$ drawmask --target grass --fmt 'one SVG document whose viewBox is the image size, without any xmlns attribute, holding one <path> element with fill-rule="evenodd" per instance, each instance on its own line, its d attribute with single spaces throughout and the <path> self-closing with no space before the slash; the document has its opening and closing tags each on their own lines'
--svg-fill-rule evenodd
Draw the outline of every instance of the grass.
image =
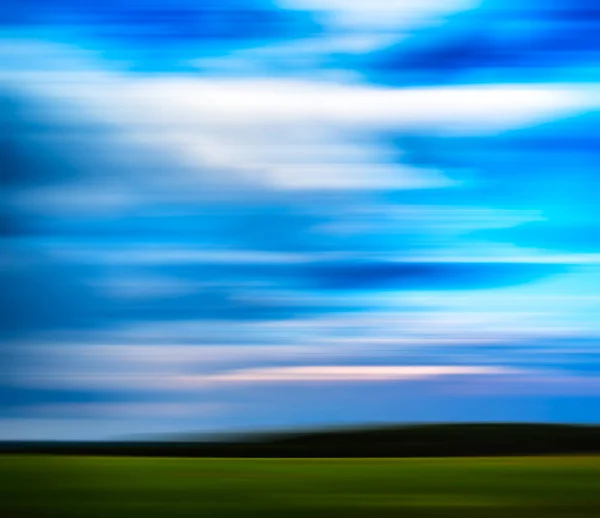
<svg viewBox="0 0 600 518">
<path fill-rule="evenodd" d="M 478 517 L 567 517 L 600 517 L 600 457 L 528 457 L 436 459 L 231 459 L 134 458 L 69 456 L 0 456 L 0 516 L 147 518 L 158 517 L 254 517 L 269 518 L 306 517 Z"/>
</svg>

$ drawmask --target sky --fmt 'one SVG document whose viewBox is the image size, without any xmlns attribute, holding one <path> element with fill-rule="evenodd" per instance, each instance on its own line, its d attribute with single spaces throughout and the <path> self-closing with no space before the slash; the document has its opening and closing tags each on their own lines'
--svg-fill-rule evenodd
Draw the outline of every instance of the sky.
<svg viewBox="0 0 600 518">
<path fill-rule="evenodd" d="M 0 168 L 3 203 L 0 207 L 0 439 L 103 439 L 158 434 L 395 423 L 466 421 L 598 422 L 600 414 L 600 207 L 597 194 L 600 188 L 600 9 L 592 0 L 372 0 L 103 0 L 5 0 L 0 8 Z"/>
</svg>

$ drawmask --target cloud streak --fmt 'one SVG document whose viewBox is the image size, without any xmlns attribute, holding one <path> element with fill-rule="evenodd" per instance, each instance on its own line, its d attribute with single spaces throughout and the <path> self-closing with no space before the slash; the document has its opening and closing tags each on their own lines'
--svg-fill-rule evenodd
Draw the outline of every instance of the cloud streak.
<svg viewBox="0 0 600 518">
<path fill-rule="evenodd" d="M 510 370 L 497 367 L 447 366 L 428 365 L 424 366 L 395 366 L 391 365 L 377 366 L 346 366 L 326 365 L 324 366 L 305 366 L 281 368 L 252 369 L 229 372 L 198 380 L 201 383 L 205 382 L 246 383 L 329 382 L 358 382 L 419 380 L 450 376 L 483 375 L 498 375 L 515 373 Z"/>
</svg>

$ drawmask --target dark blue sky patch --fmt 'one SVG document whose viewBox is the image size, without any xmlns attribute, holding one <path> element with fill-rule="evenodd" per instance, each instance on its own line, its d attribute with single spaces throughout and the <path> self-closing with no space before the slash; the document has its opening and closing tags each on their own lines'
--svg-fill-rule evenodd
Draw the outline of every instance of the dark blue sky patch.
<svg viewBox="0 0 600 518">
<path fill-rule="evenodd" d="M 568 79 L 574 81 L 599 78 L 592 68 L 585 70 L 582 65 L 599 57 L 600 45 L 596 36 L 600 25 L 600 12 L 586 0 L 542 5 L 536 2 L 515 3 L 492 0 L 483 3 L 479 8 L 451 16 L 443 25 L 417 30 L 408 38 L 386 49 L 376 51 L 365 59 L 366 71 L 372 81 L 398 85 L 464 83 L 494 83 L 522 81 L 531 82 Z M 575 69 L 571 74 L 569 66 Z"/>
<path fill-rule="evenodd" d="M 430 289 L 485 289 L 520 284 L 565 271 L 564 267 L 543 264 L 493 263 L 410 263 L 368 262 L 344 263 L 317 264 L 308 269 L 308 283 L 313 282 L 323 289 L 409 290 Z"/>
<path fill-rule="evenodd" d="M 90 270 L 84 265 L 74 265 L 55 260 L 33 247 L 9 246 L 6 240 L 2 244 L 6 263 L 0 271 L 0 282 L 2 286 L 0 293 L 0 308 L 3 315 L 0 325 L 0 333 L 5 337 L 24 337 L 50 331 L 89 328 L 105 324 L 106 307 L 101 299 L 85 281 L 90 275 Z"/>
<path fill-rule="evenodd" d="M 268 0 L 225 0 L 218 2 L 205 2 L 183 1 L 167 5 L 162 2 L 141 2 L 136 0 L 110 1 L 94 4 L 78 0 L 65 0 L 54 2 L 43 0 L 26 0 L 9 5 L 0 21 L 9 29 L 43 30 L 57 40 L 70 43 L 74 40 L 94 50 L 122 68 L 139 72 L 198 72 L 190 61 L 202 57 L 226 55 L 233 50 L 313 36 L 321 30 L 319 22 L 307 11 L 281 9 Z"/>
<path fill-rule="evenodd" d="M 238 286 L 227 287 L 230 277 L 223 276 L 218 278 L 223 287 L 219 288 L 199 288 L 196 293 L 170 297 L 151 297 L 114 301 L 110 312 L 117 321 L 160 322 L 187 320 L 215 320 L 228 321 L 234 324 L 238 322 L 288 320 L 341 313 L 346 314 L 350 312 L 361 313 L 369 308 L 365 305 L 337 304 L 333 304 L 324 297 L 309 303 L 302 301 L 302 291 L 296 285 L 294 294 L 300 299 L 295 301 L 294 295 L 279 294 L 276 288 L 259 290 L 250 288 L 244 288 L 243 282 Z M 279 283 L 285 287 L 285 281 Z M 251 280 L 252 276 L 245 279 Z M 269 276 L 263 275 L 263 279 Z"/>
</svg>

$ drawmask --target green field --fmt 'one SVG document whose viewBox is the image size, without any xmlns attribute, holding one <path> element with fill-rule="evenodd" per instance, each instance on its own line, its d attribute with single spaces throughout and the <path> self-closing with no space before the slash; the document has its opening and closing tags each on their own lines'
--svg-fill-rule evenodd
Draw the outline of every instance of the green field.
<svg viewBox="0 0 600 518">
<path fill-rule="evenodd" d="M 0 460 L 0 517 L 38 516 L 51 517 L 255 517 L 428 517 L 600 517 L 600 457 L 588 457 L 417 459 L 220 459 L 142 458 L 41 456 L 2 456 Z"/>
</svg>

